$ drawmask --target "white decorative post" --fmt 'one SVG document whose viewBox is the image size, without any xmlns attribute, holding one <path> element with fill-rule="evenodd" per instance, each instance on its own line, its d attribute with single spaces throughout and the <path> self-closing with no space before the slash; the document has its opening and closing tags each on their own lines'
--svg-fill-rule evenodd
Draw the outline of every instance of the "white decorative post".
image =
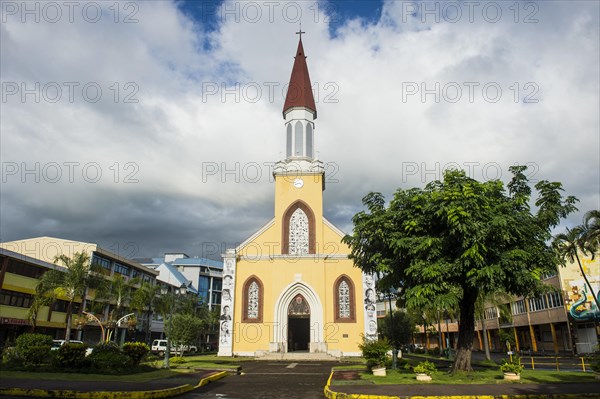
<svg viewBox="0 0 600 399">
<path fill-rule="evenodd" d="M 235 249 L 227 249 L 223 256 L 224 262 L 221 309 L 221 313 L 219 323 L 219 347 L 218 356 L 232 356 L 233 328 L 234 311 L 235 281 L 236 257 Z"/>
<path fill-rule="evenodd" d="M 377 294 L 375 290 L 375 280 L 372 274 L 362 273 L 364 314 L 364 334 L 367 339 L 377 340 L 377 309 L 376 311 Z"/>
</svg>

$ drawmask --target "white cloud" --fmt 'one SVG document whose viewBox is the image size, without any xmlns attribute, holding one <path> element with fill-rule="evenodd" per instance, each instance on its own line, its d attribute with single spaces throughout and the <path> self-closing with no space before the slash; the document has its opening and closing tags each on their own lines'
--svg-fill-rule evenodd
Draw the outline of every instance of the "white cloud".
<svg viewBox="0 0 600 399">
<path fill-rule="evenodd" d="M 398 187 L 420 186 L 437 177 L 444 166 L 472 167 L 476 179 L 508 177 L 508 167 L 516 162 L 534 165 L 533 178 L 563 181 L 567 193 L 580 197 L 582 211 L 600 207 L 599 78 L 598 4 L 594 2 L 539 2 L 539 10 L 521 8 L 517 24 L 507 2 L 499 21 L 491 24 L 477 9 L 471 23 L 465 8 L 459 21 L 434 23 L 435 16 L 407 15 L 413 3 L 389 1 L 384 4 L 381 20 L 371 23 L 355 19 L 342 24 L 331 38 L 326 16 L 310 2 L 277 3 L 271 21 L 266 7 L 258 20 L 241 2 L 238 15 L 224 14 L 216 31 L 207 31 L 200 20 L 193 21 L 169 1 L 140 2 L 135 23 L 121 23 L 128 10 L 122 10 L 117 24 L 106 2 L 102 21 L 90 23 L 80 16 L 73 24 L 65 18 L 56 23 L 20 21 L 21 14 L 7 15 L 1 26 L 3 96 L 8 84 L 33 88 L 40 83 L 40 103 L 28 94 L 22 103 L 18 92 L 2 101 L 2 240 L 62 232 L 74 238 L 119 236 L 122 241 L 139 240 L 143 252 L 197 248 L 202 241 L 236 242 L 272 216 L 273 187 L 268 163 L 279 159 L 283 150 L 282 90 L 289 78 L 297 42 L 296 6 L 302 7 L 303 40 L 312 81 L 318 87 L 316 144 L 321 160 L 330 163 L 325 209 L 346 230 L 362 196 L 372 189 L 390 194 Z M 90 82 L 102 88 L 102 99 L 96 103 L 86 100 L 80 88 Z M 54 93 L 48 83 L 57 82 L 64 90 L 56 104 L 46 101 Z M 503 92 L 494 104 L 481 93 L 487 83 L 492 98 L 498 86 Z M 67 180 L 65 162 L 79 162 L 72 182 Z M 440 84 L 440 102 L 430 93 L 421 101 L 421 88 L 433 89 Z M 63 176 L 52 184 L 51 162 L 61 165 Z M 78 82 L 71 103 L 64 82 Z M 20 177 L 22 167 L 33 168 L 38 161 L 40 170 Z M 96 163 L 103 173 L 98 182 L 91 182 Z M 450 103 L 457 87 L 462 91 L 461 101 Z M 538 23 L 522 23 L 533 10 Z M 169 231 L 169 239 L 159 234 L 145 234 L 141 231 Z M 403 96 L 403 90 L 418 88 L 419 93 Z M 567 224 L 578 223 L 582 214 L 573 215 Z M 468 102 L 469 85 L 474 85 L 474 99 Z M 523 103 L 527 94 L 538 103 Z M 124 103 L 126 95 L 138 103 Z M 231 90 L 211 94 L 214 88 Z M 262 95 L 255 102 L 257 87 Z M 80 175 L 85 166 L 90 175 Z"/>
</svg>

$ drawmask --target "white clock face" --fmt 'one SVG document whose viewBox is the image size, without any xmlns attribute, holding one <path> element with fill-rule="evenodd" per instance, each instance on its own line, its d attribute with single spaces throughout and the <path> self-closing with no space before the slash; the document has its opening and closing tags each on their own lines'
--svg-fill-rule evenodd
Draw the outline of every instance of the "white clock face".
<svg viewBox="0 0 600 399">
<path fill-rule="evenodd" d="M 304 183 L 302 179 L 298 178 L 294 180 L 294 184 L 293 182 L 295 188 L 299 188 L 303 187 Z"/>
</svg>

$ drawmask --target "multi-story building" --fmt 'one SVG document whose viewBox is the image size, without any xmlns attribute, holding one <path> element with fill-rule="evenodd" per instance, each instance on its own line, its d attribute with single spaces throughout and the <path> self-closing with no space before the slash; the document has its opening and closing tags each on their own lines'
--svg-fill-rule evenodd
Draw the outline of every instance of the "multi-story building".
<svg viewBox="0 0 600 399">
<path fill-rule="evenodd" d="M 49 269 L 64 270 L 63 266 L 54 263 L 55 257 L 61 255 L 72 257 L 76 253 L 86 253 L 89 257 L 91 262 L 103 268 L 108 279 L 117 274 L 121 275 L 127 280 L 135 278 L 155 285 L 158 272 L 104 249 L 93 243 L 73 241 L 54 237 L 38 237 L 27 239 L 0 243 L 2 266 L 0 273 L 1 290 L 0 301 L 0 338 L 2 342 L 13 339 L 21 333 L 31 329 L 28 313 L 39 278 Z M 64 337 L 66 325 L 66 313 L 67 303 L 66 298 L 60 297 L 50 306 L 41 308 L 37 317 L 36 326 L 43 332 L 58 338 Z M 83 338 L 86 342 L 94 343 L 100 340 L 100 327 L 92 322 L 83 330 L 72 330 L 73 338 Z M 94 291 L 90 290 L 83 303 L 84 309 L 94 298 Z M 108 299 L 104 307 L 105 319 L 113 306 Z M 82 303 L 76 302 L 74 313 L 79 311 Z M 138 319 L 138 328 L 143 325 L 143 319 Z"/>
<path fill-rule="evenodd" d="M 158 279 L 160 280 L 169 276 L 179 279 L 181 278 L 190 283 L 190 287 L 197 292 L 199 302 L 203 304 L 207 304 L 210 309 L 220 306 L 222 293 L 223 262 L 203 258 L 191 257 L 183 253 L 166 253 L 164 258 L 140 258 L 134 259 L 141 264 L 154 269 L 160 272 Z"/>
<path fill-rule="evenodd" d="M 600 313 L 589 288 L 576 262 L 572 262 L 558 268 L 556 272 L 542 276 L 543 282 L 551 288 L 547 293 L 534 297 L 514 297 L 508 302 L 500 304 L 487 304 L 484 310 L 484 318 L 476 321 L 473 349 L 484 350 L 484 333 L 492 351 L 507 351 L 506 341 L 513 342 L 511 349 L 524 353 L 590 353 L 598 350 L 598 338 L 600 331 L 594 322 L 600 320 Z M 580 255 L 582 266 L 595 294 L 599 296 L 600 286 L 600 255 L 596 255 L 593 260 L 590 256 Z M 419 332 L 415 336 L 415 341 L 427 348 L 433 348 L 438 346 L 436 335 L 439 326 L 435 324 L 426 330 L 423 326 L 419 326 Z M 451 347 L 456 341 L 458 326 L 457 320 L 442 320 L 439 328 L 444 336 L 449 335 Z"/>
<path fill-rule="evenodd" d="M 488 306 L 485 310 L 485 323 L 491 350 L 504 350 L 507 334 L 513 336 L 515 350 L 538 353 L 558 353 L 563 352 L 590 353 L 598 350 L 598 338 L 600 331 L 594 322 L 600 320 L 600 312 L 577 263 L 572 262 L 563 267 L 559 267 L 557 272 L 543 276 L 544 282 L 555 290 L 533 298 L 516 297 L 509 303 L 497 306 Z M 595 294 L 599 295 L 600 283 L 600 258 L 597 254 L 593 260 L 590 256 L 580 255 L 582 266 Z M 482 323 L 480 319 L 476 324 L 477 336 L 475 347 L 482 347 Z"/>
</svg>

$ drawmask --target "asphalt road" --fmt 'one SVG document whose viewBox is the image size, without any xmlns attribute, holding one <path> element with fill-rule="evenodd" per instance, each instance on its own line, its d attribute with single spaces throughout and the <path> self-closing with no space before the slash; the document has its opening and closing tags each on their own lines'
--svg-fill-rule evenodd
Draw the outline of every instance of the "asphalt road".
<svg viewBox="0 0 600 399">
<path fill-rule="evenodd" d="M 336 362 L 291 362 L 250 361 L 242 363 L 242 375 L 233 375 L 212 383 L 195 391 L 178 397 L 189 399 L 196 398 L 251 399 L 320 399 L 324 397 L 323 390 L 330 373 L 332 367 L 341 364 Z"/>
</svg>

